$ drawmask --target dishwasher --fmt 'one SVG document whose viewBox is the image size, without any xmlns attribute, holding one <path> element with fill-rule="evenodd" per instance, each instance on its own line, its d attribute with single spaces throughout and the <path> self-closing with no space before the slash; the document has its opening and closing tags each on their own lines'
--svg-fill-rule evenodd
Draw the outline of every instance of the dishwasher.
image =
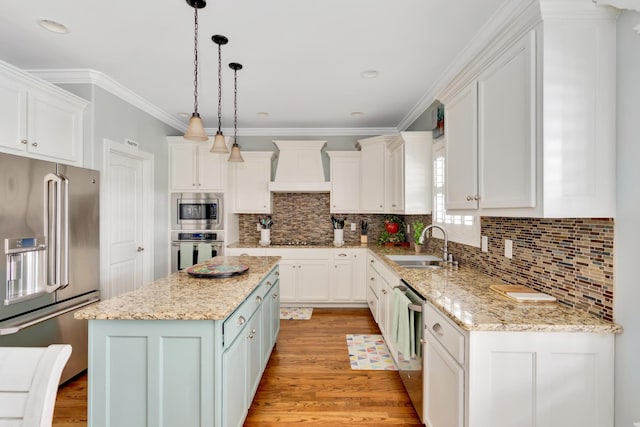
<svg viewBox="0 0 640 427">
<path fill-rule="evenodd" d="M 411 303 L 408 306 L 408 314 L 409 318 L 411 335 L 410 339 L 411 343 L 409 353 L 407 354 L 398 348 L 398 371 L 405 388 L 420 419 L 424 425 L 423 412 L 423 345 L 423 309 L 426 301 L 418 292 L 413 289 L 403 280 L 401 284 L 397 288 L 404 293 Z"/>
</svg>

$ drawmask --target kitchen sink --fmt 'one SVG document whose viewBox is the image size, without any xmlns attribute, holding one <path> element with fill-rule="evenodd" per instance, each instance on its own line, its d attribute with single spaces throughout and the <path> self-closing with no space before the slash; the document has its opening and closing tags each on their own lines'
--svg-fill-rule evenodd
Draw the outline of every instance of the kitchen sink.
<svg viewBox="0 0 640 427">
<path fill-rule="evenodd" d="M 402 267 L 408 268 L 431 269 L 438 269 L 443 267 L 439 263 L 443 260 L 438 257 L 430 255 L 385 255 L 388 259 L 394 262 Z"/>
</svg>

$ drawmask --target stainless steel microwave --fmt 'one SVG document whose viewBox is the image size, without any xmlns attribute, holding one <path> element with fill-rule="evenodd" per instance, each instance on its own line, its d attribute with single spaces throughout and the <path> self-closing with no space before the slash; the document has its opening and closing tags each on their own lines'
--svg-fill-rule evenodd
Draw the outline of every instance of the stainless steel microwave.
<svg viewBox="0 0 640 427">
<path fill-rule="evenodd" d="M 171 201 L 172 211 L 172 229 L 177 230 L 218 230 L 223 228 L 223 194 L 217 193 L 172 193 Z"/>
</svg>

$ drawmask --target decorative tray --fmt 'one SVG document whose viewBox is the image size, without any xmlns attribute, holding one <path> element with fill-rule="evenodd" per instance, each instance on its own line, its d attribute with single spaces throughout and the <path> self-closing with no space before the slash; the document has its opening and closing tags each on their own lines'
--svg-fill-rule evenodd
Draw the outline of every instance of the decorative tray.
<svg viewBox="0 0 640 427">
<path fill-rule="evenodd" d="M 249 270 L 249 266 L 240 264 L 224 264 L 204 263 L 187 268 L 186 271 L 190 276 L 201 278 L 224 278 L 242 274 Z"/>
</svg>

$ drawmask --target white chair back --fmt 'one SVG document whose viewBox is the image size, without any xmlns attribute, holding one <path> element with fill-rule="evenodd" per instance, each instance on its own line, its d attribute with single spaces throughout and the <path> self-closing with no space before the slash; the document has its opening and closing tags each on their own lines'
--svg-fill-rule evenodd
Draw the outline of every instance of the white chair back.
<svg viewBox="0 0 640 427">
<path fill-rule="evenodd" d="M 70 345 L 52 345 L 45 348 L 17 347 L 0 347 L 0 427 L 50 427 L 52 423 L 53 412 L 59 383 L 62 371 L 68 360 L 72 350 Z"/>
</svg>

